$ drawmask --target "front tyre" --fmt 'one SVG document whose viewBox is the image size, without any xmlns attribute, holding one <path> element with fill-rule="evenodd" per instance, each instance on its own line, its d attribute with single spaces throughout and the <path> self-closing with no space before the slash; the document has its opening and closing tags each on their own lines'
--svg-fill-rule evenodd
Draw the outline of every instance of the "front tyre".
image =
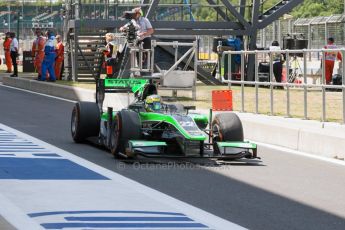
<svg viewBox="0 0 345 230">
<path fill-rule="evenodd" d="M 92 136 L 96 136 L 99 134 L 100 126 L 100 114 L 99 109 L 96 103 L 92 102 L 77 102 L 74 107 L 72 111 L 71 122 L 71 133 L 73 140 L 77 143 L 83 142 L 87 138 Z"/>
<path fill-rule="evenodd" d="M 217 114 L 212 122 L 211 126 L 212 128 L 212 138 L 214 150 L 217 154 L 218 153 L 220 152 L 217 145 L 217 142 L 228 141 L 238 141 L 242 142 L 244 138 L 243 131 L 243 129 L 241 121 L 238 116 L 234 113 L 224 113 L 220 114 Z"/>
</svg>

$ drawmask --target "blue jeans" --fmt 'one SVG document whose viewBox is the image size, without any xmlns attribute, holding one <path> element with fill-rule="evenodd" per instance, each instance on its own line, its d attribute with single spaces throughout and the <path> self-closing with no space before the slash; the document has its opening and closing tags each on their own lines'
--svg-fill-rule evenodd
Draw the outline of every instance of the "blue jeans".
<svg viewBox="0 0 345 230">
<path fill-rule="evenodd" d="M 50 76 L 50 80 L 54 81 L 56 80 L 54 68 L 55 58 L 55 53 L 50 53 L 52 54 L 46 54 L 42 64 L 42 74 L 41 79 L 42 81 L 46 80 L 46 75 L 48 69 L 48 71 Z"/>
</svg>

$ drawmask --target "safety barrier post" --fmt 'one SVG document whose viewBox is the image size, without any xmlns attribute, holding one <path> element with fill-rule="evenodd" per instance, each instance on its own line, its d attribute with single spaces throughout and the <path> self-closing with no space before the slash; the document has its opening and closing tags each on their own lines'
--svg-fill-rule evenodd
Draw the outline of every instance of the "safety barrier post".
<svg viewBox="0 0 345 230">
<path fill-rule="evenodd" d="M 322 116 L 321 121 L 324 122 L 326 121 L 326 100 L 325 83 L 325 52 L 323 48 L 322 50 L 322 80 L 321 84 L 322 90 Z"/>
<path fill-rule="evenodd" d="M 231 55 L 232 56 L 231 54 L 225 54 L 228 56 L 227 63 L 227 67 L 228 65 L 227 70 L 228 68 L 227 77 L 228 81 L 231 80 L 232 80 L 232 70 L 233 72 L 231 63 L 232 61 Z M 224 67 L 224 71 L 225 73 L 225 69 Z"/>
<path fill-rule="evenodd" d="M 230 54 L 226 54 L 224 55 L 228 55 L 228 64 L 227 62 L 228 68 L 228 73 L 227 72 L 228 76 L 228 87 L 230 91 L 231 89 L 231 85 L 232 87 L 231 82 L 232 78 L 231 80 L 231 74 L 228 74 L 230 73 L 231 73 L 232 69 L 231 71 L 231 56 Z"/>
<path fill-rule="evenodd" d="M 341 56 L 343 61 L 342 62 L 342 85 L 343 101 L 343 124 L 345 124 L 345 76 L 344 78 L 345 72 L 345 50 L 344 47 L 341 51 Z"/>
<path fill-rule="evenodd" d="M 258 54 L 257 50 L 255 50 L 255 58 L 254 56 L 255 60 L 255 113 L 258 114 L 259 112 L 258 106 L 259 102 L 259 96 L 258 87 L 259 85 L 257 84 L 258 82 Z"/>
<path fill-rule="evenodd" d="M 287 105 L 286 106 L 287 112 L 286 116 L 289 117 L 291 117 L 290 110 L 290 92 L 289 75 L 290 73 L 289 68 L 290 70 L 289 64 L 289 60 L 290 56 L 288 51 L 286 51 L 286 88 L 287 86 L 286 90 L 287 102 L 286 100 Z"/>
<path fill-rule="evenodd" d="M 273 82 L 273 56 L 271 52 L 270 57 L 270 85 L 270 114 L 273 115 L 274 115 L 274 104 L 273 99 L 274 101 L 273 94 L 273 89 L 274 85 L 272 84 Z"/>
<path fill-rule="evenodd" d="M 303 80 L 304 82 L 303 81 L 304 97 L 304 119 L 308 119 L 307 108 L 307 60 L 306 56 L 307 54 L 306 49 L 303 49 L 303 66 L 304 64 L 303 69 L 304 69 L 303 72 Z"/>
<path fill-rule="evenodd" d="M 246 111 L 244 109 L 244 70 L 245 72 L 244 67 L 244 53 L 241 53 L 241 103 L 242 101 L 241 106 L 241 112 L 242 112 Z"/>
</svg>

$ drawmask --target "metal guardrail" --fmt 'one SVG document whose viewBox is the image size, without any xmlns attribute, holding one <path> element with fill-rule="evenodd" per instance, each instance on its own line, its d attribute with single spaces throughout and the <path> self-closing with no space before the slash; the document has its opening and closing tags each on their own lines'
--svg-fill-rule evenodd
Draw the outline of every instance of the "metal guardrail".
<svg viewBox="0 0 345 230">
<path fill-rule="evenodd" d="M 291 117 L 291 88 L 303 88 L 303 109 L 304 113 L 303 118 L 308 120 L 308 99 L 309 89 L 319 89 L 322 93 L 322 102 L 321 121 L 323 122 L 327 121 L 326 100 L 326 90 L 330 89 L 342 91 L 342 123 L 345 124 L 345 64 L 342 65 L 342 85 L 330 85 L 325 83 L 325 52 L 340 52 L 344 60 L 345 56 L 345 49 L 314 49 L 292 50 L 282 50 L 278 52 L 286 55 L 286 61 L 285 65 L 286 75 L 290 73 L 290 64 L 289 62 L 291 57 L 296 57 L 296 54 L 303 54 L 302 60 L 303 62 L 303 69 L 299 75 L 301 75 L 301 82 L 298 83 L 286 81 L 281 83 L 275 82 L 273 72 L 273 62 L 271 53 L 277 53 L 277 51 L 262 50 L 248 51 L 224 51 L 222 54 L 222 63 L 223 63 L 228 66 L 228 80 L 222 79 L 222 82 L 228 83 L 230 89 L 232 84 L 240 84 L 241 104 L 240 112 L 244 112 L 245 93 L 244 86 L 255 86 L 255 109 L 255 113 L 259 114 L 259 86 L 268 86 L 270 93 L 270 115 L 277 115 L 274 111 L 274 91 L 275 86 L 283 86 L 286 93 L 286 110 L 285 117 Z M 321 77 L 321 82 L 318 84 L 310 84 L 307 80 L 307 70 L 308 62 L 309 52 L 318 52 L 322 54 Z M 270 67 L 269 78 L 267 82 L 259 81 L 259 73 L 258 69 L 259 63 L 259 56 L 265 55 L 269 57 L 269 63 Z M 254 81 L 245 81 L 245 58 L 249 55 L 255 55 L 255 71 Z M 232 70 L 231 59 L 233 54 L 237 54 L 241 55 L 240 80 L 231 80 Z M 228 60 L 225 64 L 224 61 L 226 55 L 228 56 Z M 286 79 L 288 79 L 287 75 Z"/>
</svg>

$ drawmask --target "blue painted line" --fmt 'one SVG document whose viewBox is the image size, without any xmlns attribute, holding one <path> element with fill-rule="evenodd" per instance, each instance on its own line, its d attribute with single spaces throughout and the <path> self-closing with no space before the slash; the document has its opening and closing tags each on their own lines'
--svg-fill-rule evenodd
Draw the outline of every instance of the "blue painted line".
<svg viewBox="0 0 345 230">
<path fill-rule="evenodd" d="M 38 145 L 30 143 L 31 142 L 1 142 L 0 140 L 0 146 L 38 146 Z"/>
<path fill-rule="evenodd" d="M 70 221 L 195 221 L 187 217 L 65 217 L 65 220 Z"/>
<path fill-rule="evenodd" d="M 32 145 L 32 142 L 31 141 L 23 140 L 19 141 L 17 140 L 18 141 L 9 140 L 11 141 L 5 140 L 1 139 L 3 140 L 0 139 L 0 143 L 31 143 Z"/>
<path fill-rule="evenodd" d="M 77 164 L 69 160 L 65 159 L 57 159 L 35 158 L 27 158 L 5 157 L 0 157 L 0 179 L 9 179 L 32 180 L 109 180 L 109 179 L 91 170 Z"/>
<path fill-rule="evenodd" d="M 41 153 L 37 154 L 31 154 L 35 156 L 46 157 L 62 157 L 60 155 L 53 153 Z"/>
<path fill-rule="evenodd" d="M 13 149 L 7 150 L 1 150 L 0 148 L 0 153 L 3 152 L 41 152 L 45 149 L 36 149 L 38 150 L 33 149 L 21 150 L 11 150 Z"/>
<path fill-rule="evenodd" d="M 22 147 L 37 146 L 39 145 L 33 144 L 25 144 L 27 143 L 19 144 L 12 144 L 8 143 L 4 144 L 0 143 L 0 147 L 1 146 L 0 148 L 4 147 L 18 147 L 16 146 Z"/>
<path fill-rule="evenodd" d="M 129 214 L 127 213 L 134 214 L 154 214 L 163 215 L 182 216 L 186 216 L 182 213 L 169 212 L 165 212 L 145 211 L 137 211 L 119 210 L 87 210 L 83 211 L 61 211 L 49 212 L 31 213 L 27 215 L 33 218 L 36 217 L 37 217 L 53 215 L 70 214 L 89 214 L 108 213 L 120 213 Z"/>
<path fill-rule="evenodd" d="M 11 154 L 3 153 L 5 154 L 0 154 L 0 156 L 15 156 L 15 154 Z"/>
<path fill-rule="evenodd" d="M 20 147 L 14 146 L 16 147 L 8 146 L 2 146 L 1 145 L 0 150 L 15 149 L 46 149 L 42 147 L 34 147 L 26 146 Z"/>
<path fill-rule="evenodd" d="M 182 229 L 191 228 L 208 228 L 208 227 L 200 223 L 44 223 L 40 225 L 47 229 L 53 229 L 74 228 L 80 228 L 84 227 L 89 228 L 184 228 Z"/>
</svg>

